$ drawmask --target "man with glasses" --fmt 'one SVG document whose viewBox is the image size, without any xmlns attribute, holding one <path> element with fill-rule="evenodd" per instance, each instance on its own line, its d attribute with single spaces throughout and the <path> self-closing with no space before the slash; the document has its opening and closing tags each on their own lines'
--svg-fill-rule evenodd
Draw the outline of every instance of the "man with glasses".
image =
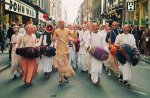
<svg viewBox="0 0 150 98">
<path fill-rule="evenodd" d="M 113 23 L 112 21 L 112 27 L 111 25 L 112 29 L 111 28 L 110 32 L 107 33 L 106 38 L 105 40 L 108 45 L 109 49 L 111 50 L 111 49 L 115 42 L 115 40 L 118 34 L 120 34 L 120 31 L 118 29 L 118 24 L 115 20 Z M 113 56 L 114 66 L 113 66 L 116 70 L 116 75 L 120 74 L 118 73 L 119 71 L 118 65 L 119 67 L 119 65 L 115 55 L 111 55 Z M 119 75 L 119 80 L 121 78 L 122 81 L 122 76 L 120 77 Z"/>
<path fill-rule="evenodd" d="M 19 26 L 17 25 L 16 24 L 13 28 L 13 30 L 15 34 L 12 35 L 11 40 L 12 49 L 11 56 L 12 60 L 11 61 L 11 74 L 14 75 L 13 79 L 16 79 L 18 77 L 16 76 L 20 74 L 20 76 L 22 72 L 21 71 L 20 66 L 19 68 L 20 64 L 19 66 L 20 62 L 20 56 L 16 54 L 16 47 L 15 46 L 17 42 L 18 44 L 19 37 L 20 39 L 22 35 L 19 33 Z"/>
<path fill-rule="evenodd" d="M 115 40 L 117 35 L 121 33 L 120 32 L 118 29 L 118 24 L 115 20 L 113 23 L 112 21 L 112 26 L 110 27 L 112 27 L 111 31 L 107 33 L 106 40 L 107 43 L 114 44 Z"/>
</svg>

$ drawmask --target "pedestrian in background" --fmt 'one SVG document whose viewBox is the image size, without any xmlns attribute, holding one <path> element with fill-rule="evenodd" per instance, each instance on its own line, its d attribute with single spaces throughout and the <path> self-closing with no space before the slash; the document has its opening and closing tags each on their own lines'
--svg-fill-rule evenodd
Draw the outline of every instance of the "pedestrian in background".
<svg viewBox="0 0 150 98">
<path fill-rule="evenodd" d="M 37 26 L 35 26 L 35 34 L 37 39 L 40 39 L 42 32 L 39 31 L 39 27 Z"/>
<path fill-rule="evenodd" d="M 3 54 L 4 50 L 4 46 L 5 38 L 5 33 L 3 29 L 2 25 L 0 25 L 0 41 L 1 51 Z"/>
<path fill-rule="evenodd" d="M 135 25 L 132 30 L 131 33 L 134 37 L 136 41 L 136 45 L 139 50 L 139 30 L 137 25 Z"/>
<path fill-rule="evenodd" d="M 149 36 L 149 41 L 148 41 L 146 46 L 149 52 L 149 56 L 150 56 L 150 27 L 148 28 Z M 150 58 L 150 57 L 149 57 L 149 58 Z"/>
<path fill-rule="evenodd" d="M 145 29 L 145 30 L 141 37 L 142 40 L 141 49 L 145 50 L 144 51 L 144 58 L 148 59 L 149 53 L 148 45 L 149 43 L 150 38 L 150 34 L 148 30 L 149 29 Z"/>
<path fill-rule="evenodd" d="M 139 43 L 140 53 L 143 54 L 144 52 L 144 51 L 141 46 L 142 46 L 142 38 L 141 37 L 145 31 L 145 27 L 143 26 L 141 26 L 139 32 Z"/>
<path fill-rule="evenodd" d="M 19 24 L 19 33 L 24 34 L 22 35 L 26 34 L 26 32 L 23 26 L 23 24 Z"/>
<path fill-rule="evenodd" d="M 7 32 L 7 37 L 9 40 L 9 44 L 11 42 L 11 38 L 13 34 L 15 34 L 13 30 L 13 28 L 15 25 L 16 24 L 12 24 L 11 27 L 10 26 Z M 10 44 L 9 51 L 9 60 L 11 60 L 11 52 L 12 46 Z"/>
</svg>

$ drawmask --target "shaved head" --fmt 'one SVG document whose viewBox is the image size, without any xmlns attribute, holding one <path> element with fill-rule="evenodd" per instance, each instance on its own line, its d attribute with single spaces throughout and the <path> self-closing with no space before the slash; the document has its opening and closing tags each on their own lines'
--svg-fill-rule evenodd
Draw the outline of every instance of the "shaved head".
<svg viewBox="0 0 150 98">
<path fill-rule="evenodd" d="M 64 29 L 65 25 L 65 23 L 61 18 L 58 22 L 60 29 Z"/>
<path fill-rule="evenodd" d="M 97 23 L 93 23 L 92 26 L 92 30 L 94 33 L 98 33 L 97 32 L 99 28 L 98 29 L 98 24 Z"/>
<path fill-rule="evenodd" d="M 35 31 L 35 26 L 33 24 L 29 24 L 25 27 L 26 33 L 31 34 L 33 34 Z"/>
<path fill-rule="evenodd" d="M 123 29 L 125 34 L 128 34 L 130 30 L 130 25 L 126 24 L 127 25 L 124 25 Z"/>
</svg>

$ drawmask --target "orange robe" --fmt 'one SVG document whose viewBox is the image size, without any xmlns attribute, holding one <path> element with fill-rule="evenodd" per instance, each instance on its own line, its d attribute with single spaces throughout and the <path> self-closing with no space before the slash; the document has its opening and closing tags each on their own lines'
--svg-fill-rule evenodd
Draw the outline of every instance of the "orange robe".
<svg viewBox="0 0 150 98">
<path fill-rule="evenodd" d="M 36 61 L 36 59 L 31 59 L 23 57 L 21 57 L 21 66 L 23 74 L 23 81 L 26 83 L 32 83 L 32 80 L 35 75 L 36 75 L 37 71 L 37 66 L 38 68 Z M 22 37 L 21 42 L 21 46 L 24 47 L 31 47 L 35 46 L 35 44 L 36 38 L 34 34 L 31 35 L 27 34 L 26 34 Z"/>
<path fill-rule="evenodd" d="M 69 40 L 70 30 L 66 28 L 64 30 L 60 29 L 56 29 L 54 33 L 54 37 L 57 37 L 57 41 L 56 52 L 56 56 L 54 58 L 54 67 L 58 69 L 56 70 L 58 70 L 60 74 L 67 76 L 74 76 L 75 74 L 75 73 L 72 67 L 69 63 L 69 47 L 67 47 Z"/>
</svg>

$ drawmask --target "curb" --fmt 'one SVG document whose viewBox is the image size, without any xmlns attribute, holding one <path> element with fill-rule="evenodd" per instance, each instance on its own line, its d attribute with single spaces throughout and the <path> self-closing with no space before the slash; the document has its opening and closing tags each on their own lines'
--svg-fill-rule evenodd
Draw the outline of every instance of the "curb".
<svg viewBox="0 0 150 98">
<path fill-rule="evenodd" d="M 2 72 L 11 66 L 10 64 L 6 66 L 5 66 L 0 69 L 0 74 Z"/>
<path fill-rule="evenodd" d="M 148 60 L 144 60 L 146 59 L 141 58 L 141 61 L 146 62 L 144 63 L 150 64 L 150 61 Z"/>
</svg>

